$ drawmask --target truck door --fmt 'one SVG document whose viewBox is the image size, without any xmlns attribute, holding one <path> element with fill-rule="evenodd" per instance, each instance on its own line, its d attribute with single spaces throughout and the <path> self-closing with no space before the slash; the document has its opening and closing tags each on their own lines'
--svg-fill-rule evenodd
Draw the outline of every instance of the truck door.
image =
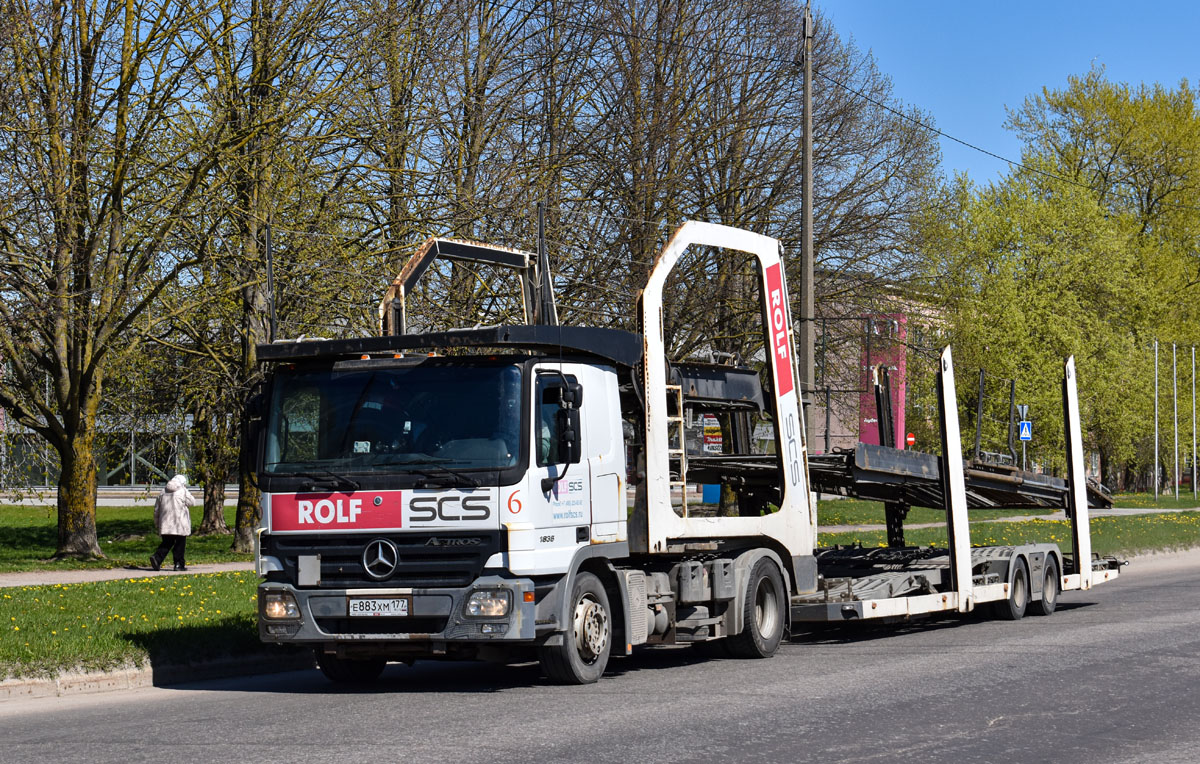
<svg viewBox="0 0 1200 764">
<path fill-rule="evenodd" d="M 526 504 L 530 513 L 521 519 L 534 523 L 537 529 L 536 550 L 540 559 L 548 565 L 562 553 L 568 562 L 578 544 L 590 542 L 591 508 L 591 479 L 586 459 L 588 451 L 588 426 L 586 413 L 589 406 L 586 384 L 580 409 L 581 444 L 584 457 L 575 463 L 562 462 L 565 455 L 559 453 L 560 419 L 562 392 L 566 384 L 579 382 L 578 376 L 540 368 L 535 371 L 531 417 L 532 432 L 528 489 Z M 540 490 L 544 479 L 549 483 L 549 491 Z"/>
</svg>

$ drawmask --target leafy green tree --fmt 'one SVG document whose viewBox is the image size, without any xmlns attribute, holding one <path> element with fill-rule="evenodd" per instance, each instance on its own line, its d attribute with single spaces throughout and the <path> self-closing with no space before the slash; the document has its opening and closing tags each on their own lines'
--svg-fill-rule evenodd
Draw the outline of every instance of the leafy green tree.
<svg viewBox="0 0 1200 764">
<path fill-rule="evenodd" d="M 1100 453 L 1103 480 L 1118 487 L 1140 483 L 1153 463 L 1153 364 L 1150 345 L 1157 336 L 1185 344 L 1195 343 L 1200 271 L 1200 119 L 1195 91 L 1184 80 L 1176 88 L 1110 82 L 1099 68 L 1069 79 L 1065 89 L 1045 89 L 1010 112 L 1008 126 L 1026 141 L 1021 166 L 996 184 L 977 189 L 960 177 L 936 200 L 925 220 L 928 267 L 953 340 L 960 370 L 985 366 L 990 374 L 1018 379 L 1018 397 L 1029 402 L 1036 418 L 1055 412 L 1053 428 L 1038 427 L 1037 454 L 1044 463 L 1055 464 L 1062 452 L 1056 387 L 1058 355 L 1076 355 L 1087 445 Z M 964 397 L 974 395 L 973 387 L 959 390 Z"/>
<path fill-rule="evenodd" d="M 1054 469 L 1063 467 L 1064 445 L 1059 381 L 1064 357 L 1075 355 L 1081 386 L 1081 410 L 1089 447 L 1102 449 L 1110 460 L 1132 460 L 1134 435 L 1150 402 L 1144 383 L 1149 370 L 1133 361 L 1144 351 L 1143 305 L 1153 301 L 1153 289 L 1141 276 L 1136 221 L 1106 211 L 1091 190 L 1051 179 L 1052 164 L 1031 164 L 994 185 L 977 190 L 962 178 L 939 202 L 941 220 L 930 229 L 929 273 L 949 326 L 958 374 L 960 403 L 968 415 L 964 425 L 964 447 L 974 445 L 976 385 L 972 384 L 974 371 L 983 367 L 990 376 L 1017 380 L 1017 401 L 1028 404 L 1039 427 L 1031 458 Z M 1008 422 L 1008 392 L 991 391 L 985 414 L 992 422 Z M 994 442 L 999 429 L 993 424 L 990 433 Z"/>
</svg>

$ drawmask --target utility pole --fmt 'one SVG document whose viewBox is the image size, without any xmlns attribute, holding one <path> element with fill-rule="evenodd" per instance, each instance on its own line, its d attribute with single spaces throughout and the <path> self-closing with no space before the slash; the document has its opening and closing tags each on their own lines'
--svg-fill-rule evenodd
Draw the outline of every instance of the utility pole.
<svg viewBox="0 0 1200 764">
<path fill-rule="evenodd" d="M 277 339 L 278 329 L 274 283 L 273 249 L 272 230 L 273 214 L 268 219 L 265 234 L 265 250 L 269 319 L 269 342 L 273 342 Z"/>
<path fill-rule="evenodd" d="M 1197 497 L 1197 488 L 1196 484 L 1197 472 L 1197 457 L 1196 453 L 1197 449 L 1196 418 L 1196 386 L 1195 363 L 1195 346 L 1191 347 L 1191 361 L 1192 371 L 1191 375 L 1192 393 L 1192 429 L 1193 439 L 1191 457 L 1192 468 L 1191 481 L 1193 492 L 1193 500 L 1196 501 Z"/>
<path fill-rule="evenodd" d="M 811 402 L 815 393 L 815 307 L 813 231 L 812 104 L 812 57 L 813 21 L 810 2 L 806 2 L 804 14 L 803 41 L 803 87 L 802 206 L 801 281 L 799 361 L 801 400 Z M 807 448 L 811 451 L 816 441 L 815 417 L 805 414 Z"/>
<path fill-rule="evenodd" d="M 1159 480 L 1160 470 L 1159 447 L 1159 353 L 1158 340 L 1154 339 L 1154 346 L 1154 463 L 1154 472 L 1153 479 L 1155 500 L 1159 495 Z"/>
<path fill-rule="evenodd" d="M 1178 412 L 1178 405 L 1177 394 L 1178 390 L 1177 379 L 1177 364 L 1176 345 L 1172 343 L 1173 410 L 1174 456 L 1172 479 L 1174 490 L 1174 498 L 1178 501 L 1179 463 Z"/>
</svg>

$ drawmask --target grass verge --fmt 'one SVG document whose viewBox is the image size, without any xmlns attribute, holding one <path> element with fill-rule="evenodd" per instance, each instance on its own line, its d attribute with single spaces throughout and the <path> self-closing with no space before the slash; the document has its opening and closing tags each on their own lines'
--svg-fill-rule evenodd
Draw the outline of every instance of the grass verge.
<svg viewBox="0 0 1200 764">
<path fill-rule="evenodd" d="M 1119 508 L 1159 509 L 1193 509 L 1200 506 L 1200 502 L 1193 498 L 1191 488 L 1180 492 L 1180 497 L 1177 501 L 1172 494 L 1164 494 L 1156 497 L 1151 493 L 1131 493 L 1115 494 L 1112 506 Z"/>
<path fill-rule="evenodd" d="M 258 580 L 252 572 L 144 578 L 83 584 L 17 587 L 0 590 L 0 677 L 52 677 L 71 670 L 108 670 L 130 665 L 175 665 L 279 650 L 258 640 L 255 619 L 255 591 Z"/>
<path fill-rule="evenodd" d="M 880 502 L 855 499 L 822 500 L 818 506 L 818 519 L 819 527 L 835 525 L 865 525 L 876 524 L 881 525 L 885 523 L 884 505 Z M 975 510 L 974 518 L 1017 517 L 1040 515 L 1049 515 L 1054 510 L 1044 509 L 1012 509 L 992 510 Z M 945 522 L 946 516 L 944 510 L 922 507 L 912 507 L 905 522 L 911 524 Z"/>
<path fill-rule="evenodd" d="M 0 572 L 67 569 L 112 568 L 147 565 L 148 558 L 161 540 L 154 528 L 153 507 L 97 507 L 97 536 L 106 559 L 85 562 L 72 560 L 50 561 L 57 544 L 57 515 L 54 507 L 0 506 Z M 231 553 L 232 536 L 227 535 L 214 536 L 191 536 L 187 543 L 187 562 L 194 563 L 249 561 L 252 555 Z M 196 507 L 191 510 L 193 528 L 198 527 L 203 515 L 202 508 Z M 233 528 L 235 508 L 230 507 L 225 509 L 227 526 Z"/>
<path fill-rule="evenodd" d="M 1200 512 L 1171 513 L 1092 518 L 1090 524 L 1093 551 L 1103 555 L 1131 555 L 1144 552 L 1177 550 L 1200 546 Z M 1069 552 L 1071 540 L 1069 521 L 1039 519 L 1020 522 L 971 523 L 972 544 L 991 546 L 1041 542 L 1052 542 Z M 818 543 L 823 547 L 858 544 L 867 547 L 886 547 L 886 534 L 883 530 L 819 534 Z M 904 535 L 909 545 L 944 547 L 947 543 L 946 528 L 909 529 Z"/>
</svg>

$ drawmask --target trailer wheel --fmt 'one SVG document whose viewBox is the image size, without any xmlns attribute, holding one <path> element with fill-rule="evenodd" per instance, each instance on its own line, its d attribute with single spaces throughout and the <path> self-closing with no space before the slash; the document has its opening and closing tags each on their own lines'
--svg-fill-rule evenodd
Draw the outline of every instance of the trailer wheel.
<svg viewBox="0 0 1200 764">
<path fill-rule="evenodd" d="M 1020 620 L 1025 614 L 1029 599 L 1029 575 L 1027 565 L 1023 559 L 1017 558 L 1016 566 L 1009 589 L 1009 597 L 1005 600 L 995 603 L 995 611 L 998 618 L 1005 620 Z"/>
<path fill-rule="evenodd" d="M 382 672 L 386 664 L 386 660 L 382 658 L 352 659 L 325 654 L 319 647 L 316 651 L 316 660 L 321 671 L 330 681 L 341 684 L 367 684 L 375 681 Z"/>
<path fill-rule="evenodd" d="M 1047 616 L 1052 614 L 1056 610 L 1058 596 L 1060 592 L 1060 581 L 1057 563 L 1053 555 L 1048 554 L 1045 562 L 1041 599 L 1030 602 L 1029 607 L 1031 612 L 1036 615 Z"/>
<path fill-rule="evenodd" d="M 773 655 L 781 642 L 786 621 L 786 610 L 788 603 L 781 575 L 776 565 L 769 559 L 764 557 L 754 565 L 747 579 L 743 600 L 743 630 L 738 634 L 724 639 L 732 656 L 742 658 L 767 658 Z"/>
<path fill-rule="evenodd" d="M 599 579 L 591 573 L 583 572 L 576 576 L 572 592 L 571 629 L 565 634 L 561 645 L 545 646 L 539 649 L 539 658 L 542 669 L 552 681 L 564 684 L 584 684 L 596 682 L 603 674 L 610 655 L 612 639 L 612 627 L 608 596 Z"/>
</svg>

